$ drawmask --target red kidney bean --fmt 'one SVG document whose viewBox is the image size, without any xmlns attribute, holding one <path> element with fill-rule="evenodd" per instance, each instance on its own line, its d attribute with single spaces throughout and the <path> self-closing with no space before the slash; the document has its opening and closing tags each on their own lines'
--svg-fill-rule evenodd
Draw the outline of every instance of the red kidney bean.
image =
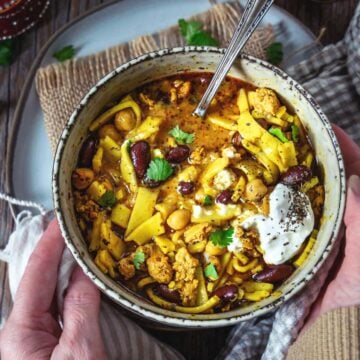
<svg viewBox="0 0 360 360">
<path fill-rule="evenodd" d="M 146 141 L 142 140 L 135 143 L 131 146 L 130 153 L 131 159 L 134 166 L 135 172 L 138 178 L 141 179 L 144 177 L 148 167 L 151 160 L 150 147 L 149 145 Z"/>
<path fill-rule="evenodd" d="M 222 191 L 217 195 L 217 196 L 215 200 L 218 203 L 224 204 L 228 204 L 232 202 L 231 198 L 232 198 L 233 193 L 231 190 L 227 189 Z"/>
<path fill-rule="evenodd" d="M 125 229 L 113 223 L 111 225 L 111 230 L 116 233 L 115 234 L 121 238 L 124 238 L 125 230 Z"/>
<path fill-rule="evenodd" d="M 287 185 L 296 186 L 294 185 L 299 185 L 311 179 L 312 175 L 312 174 L 311 170 L 307 167 L 303 165 L 298 165 L 296 166 L 290 167 L 282 176 L 281 178 L 281 182 Z"/>
<path fill-rule="evenodd" d="M 261 126 L 267 130 L 268 128 L 269 130 L 270 125 L 265 119 L 261 118 L 260 119 L 256 119 L 257 123 Z"/>
<path fill-rule="evenodd" d="M 278 265 L 270 265 L 266 268 L 260 272 L 253 275 L 253 279 L 260 282 L 276 283 L 282 281 L 286 279 L 292 274 L 294 270 L 293 266 L 286 264 L 282 264 Z"/>
<path fill-rule="evenodd" d="M 181 300 L 179 292 L 177 290 L 173 290 L 169 289 L 167 285 L 163 284 L 159 284 L 157 287 L 157 291 L 158 295 L 167 300 L 173 303 L 177 303 L 177 304 L 181 303 Z"/>
<path fill-rule="evenodd" d="M 237 149 L 243 148 L 242 147 L 242 137 L 238 131 L 236 131 L 233 135 L 231 141 L 232 145 Z"/>
<path fill-rule="evenodd" d="M 172 148 L 168 151 L 165 157 L 166 159 L 167 160 L 172 163 L 180 163 L 188 158 L 190 154 L 190 150 L 188 146 L 184 145 L 179 145 L 179 146 Z"/>
<path fill-rule="evenodd" d="M 178 191 L 183 195 L 187 195 L 192 193 L 195 189 L 195 183 L 191 181 L 188 182 L 184 181 L 180 181 L 178 184 Z"/>
<path fill-rule="evenodd" d="M 232 302 L 236 300 L 238 295 L 238 287 L 235 285 L 226 285 L 224 286 L 219 288 L 215 290 L 213 294 L 218 296 L 222 301 L 223 302 Z"/>
<path fill-rule="evenodd" d="M 84 167 L 91 168 L 92 164 L 92 159 L 95 154 L 96 150 L 97 142 L 96 136 L 90 135 L 84 142 L 82 145 L 79 153 L 78 164 L 80 167 Z"/>
<path fill-rule="evenodd" d="M 161 181 L 157 181 L 149 179 L 150 178 L 145 177 L 143 180 L 143 184 L 147 187 L 151 188 L 155 188 L 161 185 L 162 182 Z"/>
</svg>

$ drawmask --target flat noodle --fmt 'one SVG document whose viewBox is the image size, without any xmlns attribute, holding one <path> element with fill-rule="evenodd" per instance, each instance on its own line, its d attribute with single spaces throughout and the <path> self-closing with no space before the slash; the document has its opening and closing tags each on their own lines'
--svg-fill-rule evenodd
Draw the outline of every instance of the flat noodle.
<svg viewBox="0 0 360 360">
<path fill-rule="evenodd" d="M 165 309 L 191 314 L 212 313 L 232 310 L 241 303 L 259 301 L 277 293 L 277 287 L 267 283 L 248 281 L 251 277 L 267 269 L 257 229 L 243 229 L 243 221 L 256 214 L 268 216 L 271 209 L 270 194 L 288 170 L 299 163 L 315 172 L 299 189 L 311 199 L 316 219 L 314 223 L 320 224 L 325 192 L 318 172 L 315 154 L 297 115 L 290 113 L 273 90 L 254 86 L 228 76 L 222 84 L 211 105 L 205 121 L 193 121 L 192 110 L 204 92 L 213 74 L 207 73 L 187 73 L 156 80 L 132 91 L 114 106 L 104 110 L 90 126 L 89 136 L 84 141 L 72 179 L 75 210 L 79 226 L 86 240 L 96 265 L 113 279 L 137 290 L 155 304 Z M 298 258 L 290 260 L 296 268 L 303 265 L 316 243 L 316 234 L 312 234 Z M 225 303 L 219 296 L 230 291 L 234 301 Z M 165 298 L 175 299 L 175 304 Z"/>
</svg>

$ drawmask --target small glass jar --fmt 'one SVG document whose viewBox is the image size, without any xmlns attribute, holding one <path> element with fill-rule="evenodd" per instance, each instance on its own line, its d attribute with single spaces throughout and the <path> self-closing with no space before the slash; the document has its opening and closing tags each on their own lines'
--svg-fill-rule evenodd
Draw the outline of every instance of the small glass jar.
<svg viewBox="0 0 360 360">
<path fill-rule="evenodd" d="M 35 25 L 36 22 L 42 18 L 51 0 L 0 0 L 0 40 L 10 39 L 23 33 Z"/>
</svg>

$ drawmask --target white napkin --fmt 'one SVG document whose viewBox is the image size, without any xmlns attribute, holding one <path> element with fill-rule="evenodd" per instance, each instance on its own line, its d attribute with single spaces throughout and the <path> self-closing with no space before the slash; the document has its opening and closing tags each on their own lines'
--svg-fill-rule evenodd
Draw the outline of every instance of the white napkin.
<svg viewBox="0 0 360 360">
<path fill-rule="evenodd" d="M 116 306 L 102 300 L 100 314 L 100 325 L 108 359 L 123 359 L 140 360 L 147 359 L 154 360 L 183 359 L 182 355 L 169 346 L 165 345 L 147 333 L 132 321 L 122 315 Z M 14 299 L 19 284 L 28 262 L 29 258 L 53 216 L 52 211 L 42 215 L 32 216 L 31 211 L 22 211 L 16 218 L 16 228 L 9 238 L 9 242 L 4 250 L 0 252 L 0 260 L 8 262 L 10 291 L 13 299 Z M 66 247 L 62 256 L 57 284 L 57 300 L 59 309 L 63 309 L 63 301 L 65 292 L 68 286 L 71 275 L 76 263 L 69 250 Z"/>
</svg>

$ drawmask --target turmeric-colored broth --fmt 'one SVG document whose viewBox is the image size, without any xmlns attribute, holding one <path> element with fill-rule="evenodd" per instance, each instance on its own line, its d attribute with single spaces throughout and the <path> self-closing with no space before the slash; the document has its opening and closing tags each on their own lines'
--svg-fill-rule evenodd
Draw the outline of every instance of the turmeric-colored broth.
<svg viewBox="0 0 360 360">
<path fill-rule="evenodd" d="M 225 311 L 277 295 L 276 289 L 284 281 L 305 261 L 315 242 L 322 212 L 324 192 L 314 152 L 298 117 L 281 104 L 275 92 L 270 89 L 259 88 L 227 76 L 214 99 L 204 120 L 191 115 L 211 79 L 211 73 L 186 73 L 158 80 L 140 87 L 107 108 L 91 123 L 89 135 L 80 149 L 78 164 L 72 175 L 75 207 L 80 227 L 98 267 L 112 278 L 146 297 L 158 306 L 184 313 L 208 313 Z M 264 261 L 264 250 L 256 227 L 244 228 L 242 222 L 255 215 L 269 216 L 269 198 L 278 183 L 284 183 L 291 189 L 305 194 L 310 201 L 315 220 L 315 226 L 298 251 L 283 263 L 275 265 Z M 238 244 L 236 248 L 231 245 L 236 240 Z"/>
</svg>

